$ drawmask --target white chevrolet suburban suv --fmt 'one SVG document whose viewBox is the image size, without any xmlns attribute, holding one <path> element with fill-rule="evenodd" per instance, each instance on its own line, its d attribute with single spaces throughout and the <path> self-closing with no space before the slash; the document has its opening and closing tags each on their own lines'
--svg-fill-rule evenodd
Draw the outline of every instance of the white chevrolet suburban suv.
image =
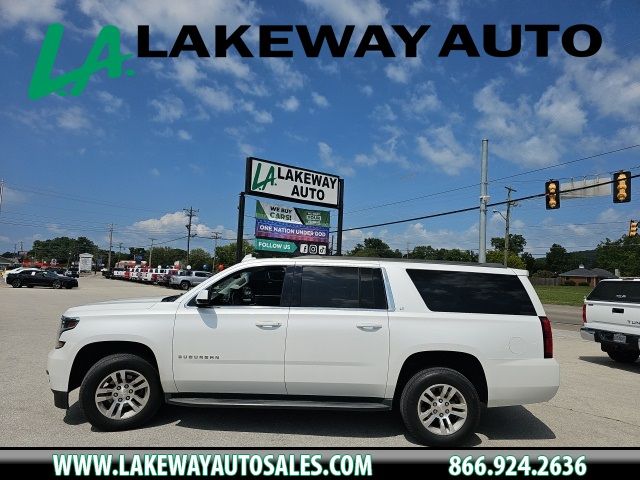
<svg viewBox="0 0 640 480">
<path fill-rule="evenodd" d="M 605 352 L 615 361 L 623 363 L 633 363 L 640 357 L 640 278 L 634 279 L 609 279 L 600 281 L 596 287 L 585 299 L 583 306 L 583 326 L 581 330 L 582 338 L 600 343 L 601 350 Z"/>
<path fill-rule="evenodd" d="M 553 358 L 550 323 L 525 271 L 489 265 L 343 257 L 302 257 L 290 259 L 248 259 L 221 272 L 181 296 L 110 302 L 71 308 L 63 314 L 57 346 L 48 357 L 48 375 L 56 407 L 67 409 L 69 392 L 80 387 L 79 404 L 92 425 L 105 431 L 135 428 L 150 420 L 163 402 L 184 406 L 302 408 L 387 410 L 397 406 L 410 433 L 422 443 L 439 446 L 456 445 L 476 429 L 483 405 L 493 407 L 543 402 L 553 398 L 559 386 L 559 366 Z"/>
</svg>

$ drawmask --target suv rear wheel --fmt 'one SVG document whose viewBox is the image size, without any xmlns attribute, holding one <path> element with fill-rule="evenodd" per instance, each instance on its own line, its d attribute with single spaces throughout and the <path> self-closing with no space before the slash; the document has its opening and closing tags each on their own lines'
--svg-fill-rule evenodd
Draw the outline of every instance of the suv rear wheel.
<svg viewBox="0 0 640 480">
<path fill-rule="evenodd" d="M 95 427 L 101 430 L 108 431 L 124 430 L 138 427 L 148 422 L 155 414 L 161 405 L 162 399 L 162 392 L 156 369 L 147 361 L 135 355 L 129 354 L 114 354 L 99 360 L 86 374 L 81 385 L 79 397 L 81 407 L 88 421 Z"/>
<path fill-rule="evenodd" d="M 611 359 L 617 362 L 624 363 L 634 363 L 640 356 L 640 351 L 626 350 L 612 350 L 607 352 Z"/>
<path fill-rule="evenodd" d="M 180 283 L 180 288 L 183 290 L 189 290 L 190 286 L 190 283 L 187 281 L 185 280 Z"/>
<path fill-rule="evenodd" d="M 441 447 L 458 445 L 475 431 L 480 417 L 480 402 L 478 394 L 474 386 L 465 376 L 454 370 L 447 368 L 430 368 L 419 372 L 412 377 L 404 387 L 400 401 L 400 411 L 404 422 L 408 430 L 417 440 L 428 445 Z"/>
<path fill-rule="evenodd" d="M 13 288 L 20 288 L 21 286 L 21 281 L 18 279 L 14 279 L 11 283 L 11 284 Z"/>
</svg>

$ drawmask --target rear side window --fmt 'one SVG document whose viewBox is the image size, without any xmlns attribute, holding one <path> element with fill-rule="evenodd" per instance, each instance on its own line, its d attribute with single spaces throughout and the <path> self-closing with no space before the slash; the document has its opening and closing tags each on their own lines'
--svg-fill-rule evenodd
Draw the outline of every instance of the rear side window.
<svg viewBox="0 0 640 480">
<path fill-rule="evenodd" d="M 443 312 L 519 315 L 537 315 L 527 292 L 517 276 L 485 273 L 480 273 L 409 269 L 407 272 L 429 310 Z"/>
<path fill-rule="evenodd" d="M 601 281 L 588 296 L 586 300 L 615 302 L 634 303 L 640 303 L 640 281 Z"/>
<path fill-rule="evenodd" d="M 346 308 L 379 309 L 386 309 L 387 305 L 381 269 L 369 268 L 322 266 L 305 266 L 302 270 L 302 280 L 300 306 L 305 307 Z"/>
</svg>

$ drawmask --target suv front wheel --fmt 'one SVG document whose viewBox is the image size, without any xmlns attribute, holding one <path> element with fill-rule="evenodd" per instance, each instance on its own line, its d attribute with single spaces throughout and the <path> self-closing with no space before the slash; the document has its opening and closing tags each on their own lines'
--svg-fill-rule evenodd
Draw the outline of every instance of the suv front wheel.
<svg viewBox="0 0 640 480">
<path fill-rule="evenodd" d="M 428 445 L 442 447 L 458 445 L 475 431 L 480 417 L 480 402 L 478 394 L 474 386 L 465 376 L 454 370 L 447 368 L 430 368 L 417 373 L 408 381 L 403 390 L 400 402 L 400 411 L 404 422 L 409 432 L 418 440 Z"/>
<path fill-rule="evenodd" d="M 87 372 L 81 385 L 79 397 L 81 407 L 88 421 L 95 427 L 104 431 L 124 430 L 138 427 L 148 422 L 155 414 L 161 405 L 162 399 L 162 392 L 156 369 L 147 361 L 135 355 L 129 354 L 114 354 L 101 359 Z"/>
</svg>

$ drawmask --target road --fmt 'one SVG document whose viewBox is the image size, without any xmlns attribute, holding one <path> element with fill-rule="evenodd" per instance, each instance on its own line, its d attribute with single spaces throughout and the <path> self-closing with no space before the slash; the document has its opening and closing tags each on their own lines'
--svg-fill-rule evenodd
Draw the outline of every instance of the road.
<svg viewBox="0 0 640 480">
<path fill-rule="evenodd" d="M 0 284 L 0 376 L 2 383 L 0 418 L 0 446 L 7 447 L 171 447 L 332 447 L 359 448 L 416 446 L 406 435 L 399 417 L 395 412 L 383 413 L 199 409 L 167 406 L 150 426 L 133 431 L 110 433 L 94 431 L 81 414 L 77 401 L 77 391 L 70 396 L 71 407 L 67 412 L 54 408 L 45 373 L 47 352 L 53 347 L 61 313 L 70 306 L 111 299 L 144 296 L 168 295 L 171 291 L 158 287 L 107 280 L 99 277 L 82 277 L 79 290 L 13 289 Z M 640 411 L 637 406 L 640 395 L 640 362 L 630 366 L 619 366 L 608 359 L 596 345 L 580 339 L 575 325 L 554 325 L 555 355 L 561 366 L 561 387 L 555 398 L 545 404 L 490 409 L 485 412 L 477 433 L 468 446 L 505 447 L 528 446 L 551 447 L 595 447 L 599 446 L 640 447 Z"/>
<path fill-rule="evenodd" d="M 562 305 L 548 305 L 544 305 L 545 312 L 552 324 L 563 325 L 574 325 L 578 326 L 582 324 L 582 307 L 577 307 Z"/>
</svg>

